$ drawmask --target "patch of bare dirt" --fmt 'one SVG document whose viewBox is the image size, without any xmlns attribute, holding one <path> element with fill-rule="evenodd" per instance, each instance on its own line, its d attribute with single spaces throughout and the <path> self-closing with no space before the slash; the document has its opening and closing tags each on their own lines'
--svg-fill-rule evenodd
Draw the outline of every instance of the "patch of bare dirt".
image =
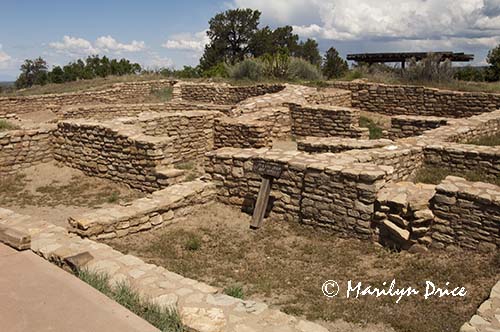
<svg viewBox="0 0 500 332">
<path fill-rule="evenodd" d="M 288 313 L 324 323 L 332 331 L 344 331 L 455 332 L 474 314 L 478 306 L 488 295 L 489 291 L 500 275 L 500 255 L 480 255 L 475 253 L 451 252 L 430 252 L 419 255 L 391 252 L 373 243 L 351 239 L 342 239 L 325 230 L 289 223 L 265 220 L 264 227 L 257 231 L 248 230 L 251 217 L 236 209 L 220 204 L 213 204 L 160 230 L 132 235 L 125 238 L 108 241 L 111 246 L 125 253 L 130 253 L 185 276 L 196 279 L 221 288 L 241 287 L 246 298 L 264 301 Z M 405 297 L 398 305 L 393 297 L 374 297 L 346 298 L 345 292 L 333 299 L 326 298 L 322 292 L 322 284 L 327 280 L 335 280 L 346 289 L 348 280 L 381 287 L 384 281 L 390 283 L 394 278 L 400 287 L 424 288 L 426 279 L 443 286 L 448 281 L 452 286 L 465 286 L 469 294 L 464 298 L 434 298 L 426 300 L 421 297 Z"/>
<path fill-rule="evenodd" d="M 36 216 L 58 225 L 65 226 L 69 216 L 74 216 L 96 208 L 107 207 L 145 196 L 141 192 L 131 189 L 124 185 L 118 184 L 106 179 L 88 176 L 78 170 L 59 165 L 55 161 L 30 167 L 21 171 L 17 174 L 3 179 L 0 185 L 0 206 L 14 211 L 21 214 Z"/>
</svg>

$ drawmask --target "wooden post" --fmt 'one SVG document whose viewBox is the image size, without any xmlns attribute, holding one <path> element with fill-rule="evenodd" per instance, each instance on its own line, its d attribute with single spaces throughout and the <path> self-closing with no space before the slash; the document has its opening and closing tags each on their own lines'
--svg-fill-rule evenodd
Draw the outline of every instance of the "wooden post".
<svg viewBox="0 0 500 332">
<path fill-rule="evenodd" d="M 260 174 L 262 178 L 262 182 L 260 187 L 259 192 L 255 205 L 251 224 L 250 228 L 254 230 L 260 228 L 262 224 L 265 215 L 273 182 L 274 179 L 280 177 L 283 170 L 283 165 L 278 163 L 268 161 L 260 160 L 255 160 L 253 166 L 253 171 L 258 174 Z"/>
<path fill-rule="evenodd" d="M 262 181 L 259 192 L 256 202 L 251 223 L 250 228 L 254 230 L 260 228 L 264 218 L 268 203 L 273 180 L 273 178 L 265 176 Z"/>
</svg>

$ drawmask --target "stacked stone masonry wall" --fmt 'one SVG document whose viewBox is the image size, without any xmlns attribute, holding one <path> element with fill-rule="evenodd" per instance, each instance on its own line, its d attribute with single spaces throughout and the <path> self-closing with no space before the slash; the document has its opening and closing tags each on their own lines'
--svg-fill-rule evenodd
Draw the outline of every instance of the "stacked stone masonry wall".
<svg viewBox="0 0 500 332">
<path fill-rule="evenodd" d="M 74 121 L 62 121 L 58 123 L 58 127 L 54 134 L 54 153 L 55 159 L 71 167 L 82 170 L 88 175 L 108 178 L 115 181 L 124 183 L 132 187 L 145 191 L 153 191 L 166 187 L 169 183 L 167 178 L 158 174 L 156 168 L 163 164 L 172 164 L 172 159 L 167 153 L 171 146 L 172 139 L 167 137 L 153 137 L 142 134 L 136 127 L 124 125 L 118 122 L 104 123 L 86 120 L 76 120 Z"/>
<path fill-rule="evenodd" d="M 307 102 L 311 104 L 317 104 L 334 106 L 351 107 L 352 103 L 351 91 L 346 90 L 334 89 L 319 89 L 317 92 L 309 94 L 306 98 Z"/>
<path fill-rule="evenodd" d="M 354 82 L 336 82 L 331 85 L 336 88 L 350 90 L 352 93 L 352 106 L 359 108 L 364 111 L 374 112 L 389 115 L 435 116 L 453 118 L 471 117 L 471 116 L 486 112 L 491 112 L 500 108 L 500 94 L 485 93 L 479 92 L 470 92 L 450 91 L 417 86 L 401 85 L 390 85 L 374 83 Z"/>
<path fill-rule="evenodd" d="M 60 114 L 62 119 L 83 118 L 91 118 L 105 120 L 112 119 L 116 117 L 126 117 L 137 116 L 144 112 L 155 112 L 160 113 L 192 111 L 207 111 L 220 112 L 227 115 L 230 114 L 231 106 L 226 105 L 204 104 L 197 104 L 190 102 L 166 102 L 168 103 L 142 104 L 111 104 L 103 105 L 81 106 L 72 106 L 64 108 Z"/>
<path fill-rule="evenodd" d="M 214 134 L 215 144 L 215 148 L 227 147 L 250 148 L 256 148 L 267 147 L 272 145 L 273 140 L 285 139 L 289 138 L 291 134 L 290 113 L 288 107 L 276 107 L 264 110 L 260 112 L 246 114 L 235 118 L 226 117 L 217 119 L 215 123 Z"/>
<path fill-rule="evenodd" d="M 443 118 L 433 117 L 407 116 L 392 116 L 391 119 L 391 127 L 389 131 L 389 138 L 394 139 L 416 136 L 418 136 L 422 134 L 426 131 L 441 127 L 447 124 L 447 119 Z"/>
<path fill-rule="evenodd" d="M 292 131 L 293 135 L 301 137 L 311 136 L 320 137 L 328 137 L 335 136 L 356 138 L 367 139 L 369 135 L 368 128 L 359 128 L 359 110 L 351 108 L 333 106 L 319 105 L 305 105 L 289 104 L 291 113 Z"/>
<path fill-rule="evenodd" d="M 297 150 L 309 153 L 325 153 L 329 152 L 334 153 L 339 153 L 351 150 L 363 150 L 383 147 L 395 143 L 391 140 L 387 139 L 378 139 L 368 140 L 347 138 L 329 137 L 307 137 L 304 139 L 297 140 Z"/>
<path fill-rule="evenodd" d="M 52 133 L 56 127 L 55 125 L 44 125 L 34 129 L 28 129 L 12 130 L 0 132 L 0 174 L 4 175 L 9 174 L 14 174 L 20 170 L 37 164 L 43 162 L 49 162 L 53 157 L 53 151 L 51 142 L 52 138 Z"/>
<path fill-rule="evenodd" d="M 441 184 L 436 187 L 436 194 L 433 200 L 432 210 L 436 218 L 432 230 L 433 247 L 441 248 L 452 245 L 474 250 L 491 251 L 496 252 L 500 246 L 500 187 L 490 184 L 479 182 L 469 182 L 462 178 L 449 176 Z"/>
<path fill-rule="evenodd" d="M 116 83 L 110 89 L 56 94 L 0 97 L 0 118 L 12 114 L 20 114 L 46 110 L 59 111 L 63 107 L 70 105 L 85 104 L 98 104 L 102 103 L 109 104 L 122 103 L 131 100 L 137 100 L 138 97 L 149 95 L 152 90 L 162 89 L 173 86 L 176 82 L 169 80 L 160 80 L 156 81 L 147 81 L 120 83 Z"/>
<path fill-rule="evenodd" d="M 222 115 L 218 112 L 204 111 L 186 111 L 182 112 L 161 114 L 143 114 L 139 117 L 121 120 L 124 124 L 133 125 L 140 127 L 145 135 L 152 136 L 167 137 L 172 138 L 171 144 L 173 148 L 169 150 L 169 156 L 174 163 L 204 158 L 205 153 L 213 150 L 214 134 L 214 119 Z"/>
<path fill-rule="evenodd" d="M 263 84 L 248 86 L 231 86 L 227 84 L 216 84 L 204 83 L 198 84 L 182 83 L 177 86 L 180 91 L 180 98 L 185 101 L 189 101 L 229 105 L 236 104 L 248 98 L 262 95 L 270 93 L 276 93 L 284 89 L 285 85 L 267 85 Z"/>
<path fill-rule="evenodd" d="M 371 238 L 372 232 L 370 224 L 374 213 L 374 204 L 377 192 L 391 175 L 392 167 L 353 163 L 349 159 L 343 163 L 331 154 L 311 155 L 294 151 L 287 152 L 276 150 L 223 148 L 208 154 L 208 162 L 206 170 L 211 176 L 217 187 L 217 197 L 222 203 L 236 205 L 248 209 L 252 208 L 258 193 L 262 177 L 253 171 L 253 165 L 256 160 L 282 165 L 283 171 L 280 177 L 274 180 L 271 193 L 270 213 L 271 217 L 283 220 L 301 222 L 333 228 L 340 234 L 362 238 Z"/>
<path fill-rule="evenodd" d="M 215 195 L 214 185 L 197 180 L 196 181 L 173 185 L 165 189 L 154 192 L 150 197 L 139 199 L 130 203 L 126 206 L 120 206 L 92 211 L 79 216 L 70 217 L 68 221 L 69 225 L 69 232 L 77 234 L 82 237 L 87 237 L 93 239 L 107 239 L 126 236 L 126 235 L 159 228 L 173 222 L 174 218 L 178 218 L 186 215 L 190 213 L 213 200 Z"/>
</svg>

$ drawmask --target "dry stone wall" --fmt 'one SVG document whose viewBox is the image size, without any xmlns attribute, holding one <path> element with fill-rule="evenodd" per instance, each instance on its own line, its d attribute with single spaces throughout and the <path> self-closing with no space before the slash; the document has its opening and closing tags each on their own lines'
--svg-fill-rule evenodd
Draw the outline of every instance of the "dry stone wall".
<svg viewBox="0 0 500 332">
<path fill-rule="evenodd" d="M 126 117 L 137 116 L 144 112 L 155 112 L 159 113 L 193 111 L 207 111 L 220 112 L 224 114 L 230 114 L 231 106 L 227 105 L 203 104 L 197 104 L 190 102 L 169 102 L 165 103 L 128 104 L 108 104 L 104 105 L 78 106 L 72 106 L 64 108 L 60 113 L 60 117 L 63 119 L 82 118 L 91 118 L 104 120 L 108 120 L 117 117 Z"/>
<path fill-rule="evenodd" d="M 174 97 L 185 101 L 189 101 L 229 105 L 236 104 L 248 98 L 262 95 L 270 93 L 276 93 L 284 89 L 286 86 L 277 84 L 269 85 L 263 84 L 248 86 L 232 86 L 227 84 L 205 83 L 198 83 L 194 84 L 188 83 L 180 83 L 175 88 Z"/>
<path fill-rule="evenodd" d="M 125 206 L 120 206 L 92 211 L 79 216 L 70 217 L 68 221 L 69 225 L 69 232 L 77 234 L 82 237 L 87 237 L 93 239 L 107 239 L 126 236 L 126 235 L 159 228 L 173 222 L 174 218 L 178 218 L 186 215 L 201 207 L 201 205 L 208 203 L 214 199 L 215 193 L 215 188 L 213 184 L 207 183 L 198 180 L 196 181 L 174 185 L 162 190 L 156 191 L 149 197 L 139 199 L 130 203 Z"/>
<path fill-rule="evenodd" d="M 392 116 L 391 119 L 391 127 L 389 131 L 389 136 L 391 139 L 395 139 L 416 136 L 418 136 L 422 134 L 426 131 L 441 127 L 442 126 L 447 125 L 447 119 L 443 118 L 433 117 L 409 116 Z"/>
<path fill-rule="evenodd" d="M 324 137 L 336 136 L 367 139 L 369 136 L 368 128 L 359 128 L 359 110 L 351 108 L 333 106 L 319 105 L 305 105 L 289 104 L 291 114 L 292 130 L 292 134 L 296 136 L 303 137 L 309 136 Z"/>
<path fill-rule="evenodd" d="M 38 128 L 30 129 L 11 130 L 0 132 L 0 175 L 14 174 L 20 170 L 37 164 L 43 162 L 49 162 L 53 157 L 53 151 L 51 142 L 52 134 L 56 127 L 55 125 L 43 125 Z"/>
<path fill-rule="evenodd" d="M 392 140 L 386 139 L 377 139 L 371 140 L 347 138 L 329 137 L 307 137 L 297 141 L 297 150 L 309 153 L 325 153 L 329 152 L 334 153 L 339 153 L 351 150 L 361 150 L 378 148 L 390 145 L 394 143 Z"/>
<path fill-rule="evenodd" d="M 138 117 L 120 120 L 125 124 L 137 126 L 141 128 L 143 133 L 148 136 L 167 137 L 172 139 L 170 143 L 172 147 L 169 151 L 169 157 L 174 163 L 203 158 L 205 153 L 213 149 L 214 135 L 214 120 L 222 114 L 217 112 L 205 111 L 185 111 L 162 114 L 146 113 Z"/>
<path fill-rule="evenodd" d="M 169 80 L 159 80 L 157 81 L 147 81 L 120 83 L 116 83 L 110 89 L 78 92 L 57 94 L 0 97 L 0 117 L 4 117 L 13 114 L 20 114 L 46 110 L 59 111 L 63 106 L 82 104 L 95 104 L 104 103 L 108 104 L 121 103 L 131 100 L 135 100 L 140 96 L 144 96 L 149 95 L 152 90 L 171 87 L 177 82 Z"/>
<path fill-rule="evenodd" d="M 58 127 L 54 134 L 54 155 L 56 160 L 74 168 L 80 169 L 88 175 L 108 178 L 115 181 L 124 183 L 132 187 L 145 191 L 152 191 L 161 189 L 170 184 L 169 177 L 157 171 L 157 167 L 166 164 L 170 164 L 174 161 L 168 154 L 173 139 L 168 137 L 155 137 L 143 135 L 137 127 L 123 125 L 119 122 L 103 123 L 86 120 L 75 120 L 58 122 Z"/>
<path fill-rule="evenodd" d="M 241 206 L 246 209 L 252 209 L 259 190 L 261 178 L 253 169 L 253 164 L 258 161 L 281 165 L 283 169 L 281 176 L 273 182 L 269 210 L 271 217 L 283 220 L 301 222 L 332 228 L 342 235 L 369 239 L 372 235 L 371 222 L 373 217 L 376 194 L 391 175 L 392 167 L 353 163 L 349 160 L 342 161 L 335 158 L 333 154 L 311 155 L 295 151 L 284 152 L 279 150 L 223 148 L 208 154 L 207 173 L 211 176 L 217 187 L 217 198 L 224 203 Z"/>
<path fill-rule="evenodd" d="M 500 108 L 500 94 L 496 94 L 477 92 L 470 92 L 450 91 L 417 86 L 403 85 L 390 85 L 374 83 L 356 82 L 336 82 L 331 85 L 336 88 L 350 90 L 352 93 L 352 106 L 359 108 L 364 111 L 374 112 L 389 115 L 400 115 L 433 116 L 455 118 L 470 117 L 481 113 L 494 111 Z"/>
<path fill-rule="evenodd" d="M 317 104 L 334 106 L 351 107 L 352 105 L 352 95 L 351 91 L 338 89 L 333 89 L 319 89 L 315 93 L 311 93 L 305 97 L 308 103 L 313 104 Z"/>
<path fill-rule="evenodd" d="M 441 184 L 437 186 L 432 208 L 433 212 L 436 217 L 432 229 L 433 246 L 439 248 L 454 245 L 469 249 L 487 251 L 497 251 L 500 246 L 500 187 L 480 182 L 469 182 L 462 178 L 449 176 Z"/>
<path fill-rule="evenodd" d="M 215 148 L 227 147 L 250 148 L 256 148 L 267 147 L 272 145 L 273 140 L 288 139 L 291 135 L 290 110 L 286 107 L 274 107 L 274 108 L 263 110 L 259 112 L 245 114 L 236 118 L 224 117 L 216 120 L 214 130 Z"/>
</svg>

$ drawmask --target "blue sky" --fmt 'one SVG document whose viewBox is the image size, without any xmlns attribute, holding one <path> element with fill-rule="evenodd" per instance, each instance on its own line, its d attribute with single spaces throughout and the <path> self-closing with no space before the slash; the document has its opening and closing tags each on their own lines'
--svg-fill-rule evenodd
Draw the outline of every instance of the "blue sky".
<svg viewBox="0 0 500 332">
<path fill-rule="evenodd" d="M 1 0 L 0 23 L 0 80 L 13 80 L 18 74 L 19 66 L 24 59 L 42 56 L 51 65 L 63 65 L 70 61 L 95 53 L 117 58 L 125 57 L 151 68 L 197 64 L 207 39 L 205 33 L 211 16 L 228 8 L 247 7 L 262 10 L 261 24 L 273 27 L 290 24 L 301 38 L 316 38 L 323 52 L 333 45 L 343 54 L 359 52 L 452 50 L 474 53 L 476 57 L 475 64 L 483 64 L 488 50 L 500 43 L 500 0 L 357 0 L 286 0 L 166 1 L 96 0 L 12 1 Z"/>
</svg>

